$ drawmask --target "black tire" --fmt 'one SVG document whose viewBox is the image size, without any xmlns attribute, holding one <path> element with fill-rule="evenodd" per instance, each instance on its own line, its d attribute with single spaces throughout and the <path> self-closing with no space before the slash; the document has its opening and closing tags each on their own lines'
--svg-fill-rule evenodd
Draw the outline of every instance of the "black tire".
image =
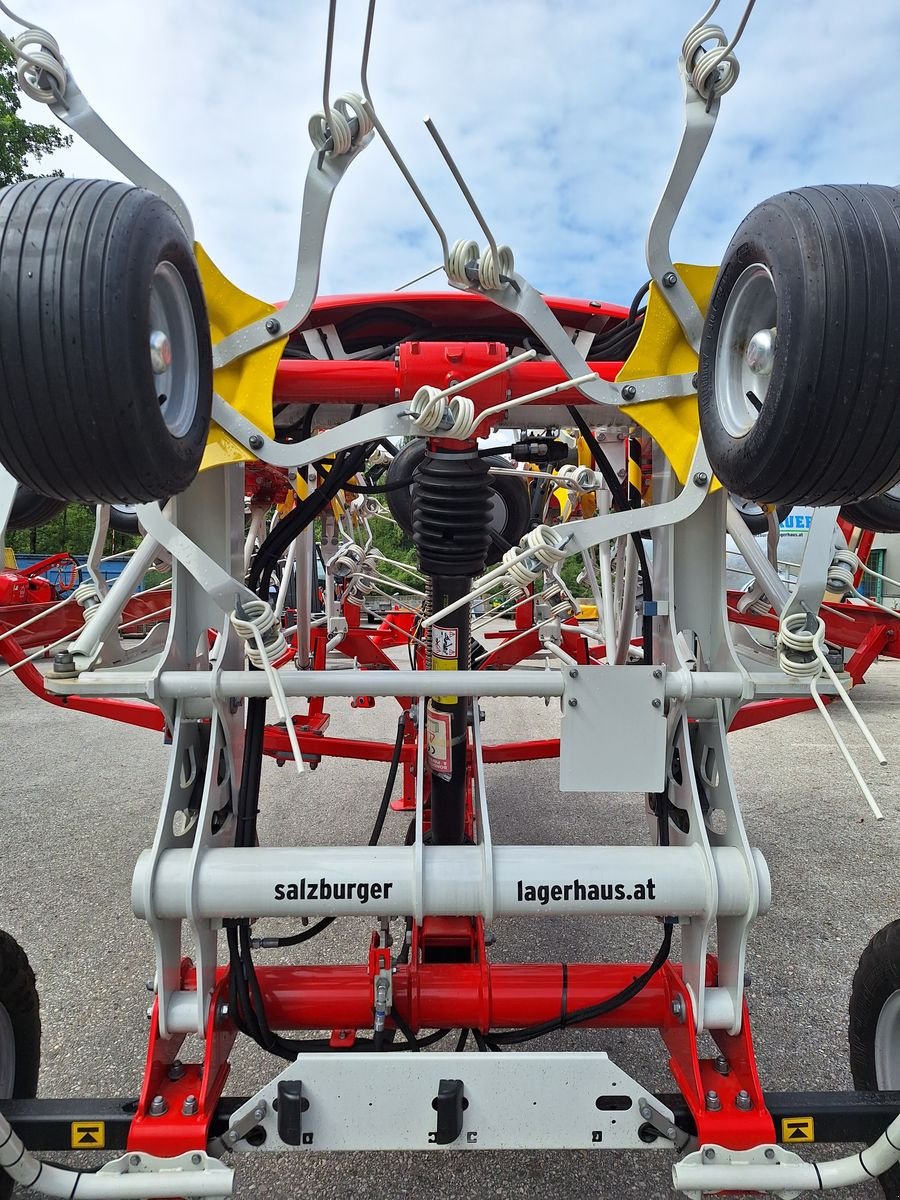
<svg viewBox="0 0 900 1200">
<path fill-rule="evenodd" d="M 731 499 L 738 509 L 750 532 L 755 536 L 762 536 L 768 532 L 768 516 L 762 505 L 757 502 L 748 501 L 732 495 Z M 776 509 L 776 522 L 780 525 L 792 510 L 793 505 L 779 505 Z"/>
<path fill-rule="evenodd" d="M 121 183 L 50 178 L 18 183 L 0 192 L 0 459 L 15 478 L 41 494 L 68 501 L 136 503 L 161 499 L 185 490 L 198 471 L 209 428 L 212 394 L 210 333 L 201 283 L 190 243 L 172 208 L 150 192 Z M 167 333 L 171 364 L 155 373 L 151 363 L 151 330 Z"/>
<path fill-rule="evenodd" d="M 487 560 L 487 566 L 498 563 L 507 549 L 517 544 L 528 531 L 531 518 L 531 506 L 528 488 L 524 481 L 510 475 L 491 475 L 492 504 L 490 522 L 490 542 Z M 412 538 L 412 497 L 410 487 L 394 487 L 398 482 L 411 479 L 426 453 L 425 439 L 416 439 L 405 446 L 396 454 L 386 473 L 385 482 L 388 488 L 386 499 L 392 515 L 406 535 Z M 501 456 L 489 456 L 486 461 L 490 467 L 508 468 L 512 464 Z"/>
<path fill-rule="evenodd" d="M 900 533 L 900 488 L 894 488 L 885 494 L 873 497 L 853 505 L 846 505 L 841 512 L 841 516 L 854 525 L 866 530 L 878 533 Z"/>
<path fill-rule="evenodd" d="M 778 195 L 757 206 L 742 223 L 726 251 L 711 298 L 701 342 L 698 387 L 701 428 L 712 468 L 726 488 L 738 495 L 766 503 L 819 505 L 851 503 L 884 492 L 900 479 L 900 423 L 896 419 L 900 371 L 900 191 L 876 184 L 806 188 Z M 762 370 L 754 373 L 748 361 L 748 346 Z"/>
<path fill-rule="evenodd" d="M 876 1061 L 875 1040 L 878 1022 L 888 1000 L 896 993 L 900 994 L 900 920 L 895 920 L 876 933 L 862 954 L 854 977 L 849 1007 L 849 1025 L 848 1032 L 851 1071 L 855 1088 L 861 1091 L 894 1090 L 900 1088 L 900 1081 L 880 1079 Z M 900 1200 L 900 1165 L 896 1165 L 878 1178 L 888 1200 Z M 900 1045 L 896 1055 L 900 1063 Z"/>
<path fill-rule="evenodd" d="M 66 508 L 66 502 L 41 495 L 20 484 L 17 489 L 7 525 L 10 530 L 28 529 L 37 527 L 47 523 L 59 515 Z"/>
<path fill-rule="evenodd" d="M 141 536 L 141 531 L 137 515 L 132 506 L 111 504 L 109 514 L 109 528 L 117 532 L 132 536 Z"/>
<path fill-rule="evenodd" d="M 5 932 L 0 931 L 0 1012 L 0 1110 L 4 1098 L 32 1098 L 36 1095 L 39 1069 L 41 1031 L 38 996 L 34 975 L 24 952 L 15 940 Z M 13 1180 L 0 1169 L 0 1200 L 8 1200 L 13 1190 Z M 10 1050 L 15 1056 L 14 1071 L 8 1072 Z"/>
</svg>

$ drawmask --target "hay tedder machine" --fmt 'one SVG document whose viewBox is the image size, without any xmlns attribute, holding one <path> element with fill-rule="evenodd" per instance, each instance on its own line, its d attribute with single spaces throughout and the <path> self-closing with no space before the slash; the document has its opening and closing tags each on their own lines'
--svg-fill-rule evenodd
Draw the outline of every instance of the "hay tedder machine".
<svg viewBox="0 0 900 1200">
<path fill-rule="evenodd" d="M 541 1148 L 670 1150 L 679 1192 L 757 1191 L 786 1197 L 880 1178 L 889 1197 L 900 1194 L 900 923 L 879 932 L 859 960 L 850 1012 L 854 1093 L 765 1093 L 757 1074 L 744 988 L 747 941 L 774 901 L 765 857 L 747 839 L 729 759 L 727 731 L 806 709 L 821 711 L 866 802 L 881 813 L 829 710 L 841 706 L 879 761 L 884 757 L 848 694 L 879 654 L 898 655 L 898 616 L 860 597 L 868 527 L 895 528 L 900 465 L 900 191 L 883 185 L 811 186 L 763 200 L 742 222 L 717 269 L 672 262 L 670 236 L 727 94 L 739 78 L 736 45 L 753 3 L 730 39 L 705 13 L 681 47 L 685 131 L 646 241 L 649 282 L 630 306 L 544 297 L 517 269 L 509 246 L 499 245 L 433 121 L 427 126 L 487 243 L 450 240 L 382 122 L 367 78 L 376 3 L 370 0 L 358 93 L 329 94 L 336 0 L 330 0 L 323 111 L 313 116 L 294 291 L 281 307 L 258 301 L 230 284 L 198 243 L 185 202 L 93 112 L 50 33 L 30 26 L 11 40 L 21 85 L 132 182 L 36 178 L 0 193 L 0 517 L 24 486 L 40 498 L 97 505 L 97 534 L 83 581 L 52 601 L 79 618 L 36 649 L 29 622 L 3 608 L 0 654 L 46 700 L 163 732 L 169 767 L 154 841 L 135 864 L 131 903 L 156 945 L 149 1043 L 141 1094 L 131 1106 L 79 1099 L 76 1117 L 105 1123 L 105 1146 L 122 1153 L 95 1172 L 49 1164 L 34 1153 L 68 1146 L 74 1101 L 35 1099 L 39 1041 L 37 994 L 24 951 L 0 936 L 0 1167 L 33 1193 L 84 1198 L 232 1195 L 236 1155 L 284 1151 Z M 318 298 L 318 281 L 329 203 L 346 170 L 380 136 L 439 238 L 449 291 Z M 632 793 L 646 813 L 646 845 L 502 844 L 492 837 L 486 766 L 558 756 L 561 792 Z M 270 755 L 314 791 L 318 767 L 337 757 L 384 764 L 368 845 L 262 845 L 256 828 L 262 763 Z M 485 929 L 495 918 L 553 915 L 634 921 L 637 962 L 497 962 Z M 552 1031 L 615 1026 L 658 1030 L 676 1089 L 654 1094 L 602 1053 L 521 1050 Z M 497 742 L 481 699 L 558 704 L 557 738 Z M 110 587 L 97 571 L 111 505 L 132 506 L 142 540 Z M 252 1096 L 226 1096 L 230 1050 L 242 1035 L 278 1059 L 272 1078 Z M 802 562 L 790 583 L 778 569 L 777 512 L 788 504 L 814 507 Z M 351 917 L 360 931 L 360 962 L 316 964 L 316 934 Z M 862 1153 L 830 1159 L 791 1146 L 796 1112 L 816 1120 L 817 1142 L 864 1142 Z M 128 607 L 151 566 L 171 572 L 136 634 Z M 395 707 L 394 743 L 365 737 L 366 708 Z M 380 549 L 377 526 L 391 521 L 412 540 L 413 562 Z M 748 588 L 726 589 L 726 531 L 747 561 Z M 329 734 L 329 707 L 350 703 L 360 737 Z M 291 949 L 290 962 L 262 966 L 260 950 Z M 380 845 L 389 813 L 407 833 Z M 298 933 L 272 934 L 271 918 L 295 921 Z M 591 607 L 573 596 L 571 559 Z"/>
</svg>

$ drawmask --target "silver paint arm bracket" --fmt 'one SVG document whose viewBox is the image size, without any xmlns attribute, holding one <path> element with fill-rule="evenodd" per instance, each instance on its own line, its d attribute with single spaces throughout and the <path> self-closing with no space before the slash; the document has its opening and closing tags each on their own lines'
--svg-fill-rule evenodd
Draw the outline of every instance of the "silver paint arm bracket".
<svg viewBox="0 0 900 1200">
<path fill-rule="evenodd" d="M 81 91 L 70 70 L 66 67 L 66 87 L 61 100 L 54 101 L 49 106 L 54 115 L 134 184 L 153 192 L 166 202 L 176 213 L 190 239 L 194 240 L 193 222 L 185 202 L 172 186 L 141 159 L 115 134 L 97 114 Z"/>
<path fill-rule="evenodd" d="M 701 97 L 690 82 L 685 65 L 682 59 L 680 65 L 684 90 L 685 122 L 680 146 L 648 231 L 645 246 L 646 261 L 650 275 L 678 322 L 686 339 L 695 351 L 699 353 L 703 317 L 693 297 L 674 268 L 670 246 L 671 234 L 711 137 L 716 122 L 720 101 L 716 97 L 709 103 Z"/>
</svg>

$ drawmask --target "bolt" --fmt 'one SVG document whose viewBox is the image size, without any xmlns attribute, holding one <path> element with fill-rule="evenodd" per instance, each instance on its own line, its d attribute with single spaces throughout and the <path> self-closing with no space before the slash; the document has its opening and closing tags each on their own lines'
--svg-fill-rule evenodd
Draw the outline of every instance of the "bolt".
<svg viewBox="0 0 900 1200">
<path fill-rule="evenodd" d="M 709 1161 L 715 1160 L 715 1150 L 711 1147 L 707 1147 L 704 1151 L 704 1158 Z"/>
<path fill-rule="evenodd" d="M 152 1099 L 149 1110 L 150 1117 L 158 1117 L 164 1115 L 168 1110 L 168 1106 L 166 1101 L 162 1095 L 157 1095 Z"/>
<path fill-rule="evenodd" d="M 232 1128 L 227 1131 L 225 1138 L 229 1143 L 234 1144 L 239 1140 L 239 1133 L 237 1129 Z"/>
<path fill-rule="evenodd" d="M 704 472 L 697 472 L 693 477 L 693 482 L 700 487 L 705 487 L 708 482 L 708 475 Z"/>
<path fill-rule="evenodd" d="M 569 677 L 573 679 L 577 679 L 579 674 L 577 669 L 573 667 L 569 671 Z"/>
<path fill-rule="evenodd" d="M 671 1002 L 671 1010 L 674 1016 L 678 1019 L 680 1023 L 683 1023 L 685 1018 L 685 1005 L 682 995 L 676 995 Z"/>
<path fill-rule="evenodd" d="M 145 1013 L 146 1018 L 148 1021 L 152 1019 L 153 1013 L 153 1006 L 147 1006 Z"/>
<path fill-rule="evenodd" d="M 253 1117 L 255 1121 L 260 1122 L 263 1120 L 266 1114 L 267 1106 L 265 1102 L 261 1102 L 253 1111 Z"/>
<path fill-rule="evenodd" d="M 735 1104 L 737 1108 L 743 1111 L 749 1111 L 752 1107 L 752 1101 L 750 1095 L 746 1090 L 742 1089 L 737 1094 L 735 1100 Z"/>
<path fill-rule="evenodd" d="M 662 679 L 663 675 L 662 669 L 658 668 L 655 668 L 652 673 L 654 679 L 658 680 Z"/>
<path fill-rule="evenodd" d="M 196 1115 L 199 1109 L 197 1098 L 194 1094 L 190 1094 L 184 1100 L 181 1111 L 183 1116 L 192 1116 Z"/>
<path fill-rule="evenodd" d="M 176 1058 L 169 1067 L 167 1073 L 169 1079 L 175 1081 L 183 1077 L 185 1073 L 185 1067 L 181 1060 Z"/>
<path fill-rule="evenodd" d="M 281 328 L 280 322 L 274 317 L 271 317 L 266 320 L 265 325 L 266 330 L 268 333 L 273 335 L 279 333 Z"/>
<path fill-rule="evenodd" d="M 635 398 L 636 394 L 636 387 L 632 384 L 627 384 L 621 388 L 621 395 L 624 400 L 631 400 Z"/>
<path fill-rule="evenodd" d="M 715 1058 L 714 1064 L 715 1070 L 720 1074 L 724 1076 L 728 1076 L 730 1069 L 729 1064 L 727 1059 L 724 1055 L 720 1054 Z"/>
<path fill-rule="evenodd" d="M 252 434 L 249 439 L 249 445 L 251 449 L 258 450 L 262 448 L 264 443 L 263 437 L 257 434 Z"/>
<path fill-rule="evenodd" d="M 717 1092 L 711 1089 L 706 1092 L 705 1097 L 705 1101 L 707 1110 L 713 1112 L 720 1111 L 722 1106 L 720 1098 Z"/>
<path fill-rule="evenodd" d="M 775 1158 L 776 1154 L 775 1150 L 771 1147 L 768 1147 L 764 1153 L 766 1159 L 771 1161 Z"/>
<path fill-rule="evenodd" d="M 495 944 L 496 940 L 496 935 L 494 931 L 490 929 L 485 929 L 484 934 L 484 945 L 489 946 Z"/>
<path fill-rule="evenodd" d="M 662 278 L 662 283 L 665 288 L 672 288 L 678 282 L 678 278 L 674 271 L 669 271 L 664 274 Z"/>
<path fill-rule="evenodd" d="M 657 709 L 661 708 L 662 704 L 661 698 L 656 698 L 652 699 L 651 703 L 653 707 Z"/>
<path fill-rule="evenodd" d="M 53 674 L 60 676 L 73 676 L 77 674 L 72 653 L 68 650 L 60 650 L 54 655 L 53 662 Z"/>
<path fill-rule="evenodd" d="M 677 1130 L 674 1126 L 670 1126 L 666 1128 L 665 1135 L 668 1139 L 674 1141 L 677 1136 Z"/>
<path fill-rule="evenodd" d="M 196 1166 L 200 1165 L 202 1161 L 202 1156 L 198 1153 L 194 1153 L 191 1157 L 191 1163 Z"/>
<path fill-rule="evenodd" d="M 641 1115 L 644 1120 L 649 1120 L 655 1115 L 650 1105 L 645 1100 L 641 1100 L 639 1104 L 639 1110 Z"/>
<path fill-rule="evenodd" d="M 161 330 L 153 330 L 150 334 L 149 340 L 151 367 L 154 374 L 158 375 L 163 374 L 172 364 L 172 353 L 171 344 L 165 332 Z"/>
<path fill-rule="evenodd" d="M 578 702 L 576 698 L 573 697 L 568 700 L 568 705 L 572 708 L 577 708 Z"/>
<path fill-rule="evenodd" d="M 147 992 L 154 993 L 156 989 L 155 984 L 155 978 L 149 978 L 145 981 L 145 985 Z"/>
<path fill-rule="evenodd" d="M 141 1164 L 141 1159 L 140 1155 L 136 1154 L 132 1154 L 129 1158 L 129 1165 L 136 1167 Z"/>
</svg>

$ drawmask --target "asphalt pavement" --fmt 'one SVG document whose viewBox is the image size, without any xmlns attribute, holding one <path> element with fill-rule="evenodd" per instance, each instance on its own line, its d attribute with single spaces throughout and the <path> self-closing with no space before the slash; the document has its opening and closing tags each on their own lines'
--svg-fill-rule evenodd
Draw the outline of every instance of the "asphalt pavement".
<svg viewBox="0 0 900 1200">
<path fill-rule="evenodd" d="M 40 1094 L 53 1097 L 137 1095 L 147 1038 L 145 978 L 153 972 L 148 930 L 129 911 L 130 880 L 136 856 L 152 841 L 167 755 L 158 735 L 46 705 L 8 676 L 0 682 L 0 817 L 6 836 L 0 876 L 0 923 L 26 947 L 40 985 L 44 1037 Z M 810 713 L 736 734 L 730 739 L 736 781 L 751 842 L 764 850 L 772 874 L 774 909 L 753 928 L 749 953 L 751 1014 L 761 1076 L 767 1089 L 839 1089 L 851 1087 L 846 1048 L 847 999 L 858 956 L 873 933 L 900 913 L 900 663 L 878 663 L 855 698 L 890 761 L 877 766 L 845 713 L 836 716 L 887 819 L 875 824 L 820 716 Z M 634 1200 L 671 1195 L 670 1153 L 480 1151 L 427 1153 L 248 1155 L 238 1157 L 235 1195 L 247 1197 L 507 1197 Z M 640 796 L 559 793 L 556 763 L 492 765 L 487 774 L 494 839 L 501 842 L 625 844 L 647 840 Z M 332 761 L 301 777 L 265 762 L 259 835 L 263 844 L 362 842 L 367 838 L 384 779 L 384 765 Z M 658 932 L 650 922 L 545 917 L 497 921 L 494 959 L 513 961 L 637 960 L 653 953 Z M 673 1090 L 660 1040 L 650 1031 L 565 1031 L 540 1044 L 543 1049 L 605 1049 L 620 1066 L 652 1090 Z M 487 701 L 486 741 L 552 735 L 559 711 L 539 700 Z M 368 932 L 362 921 L 346 920 L 299 952 L 299 961 L 362 962 Z M 388 700 L 369 711 L 351 711 L 347 701 L 334 701 L 331 732 L 392 738 L 397 711 Z M 250 1093 L 281 1068 L 252 1044 L 238 1044 L 228 1094 Z M 383 840 L 402 842 L 407 819 L 392 817 Z M 874 1200 L 882 1194 L 874 1183 L 843 1194 Z M 819 1155 L 837 1155 L 843 1148 L 820 1147 Z"/>
</svg>

